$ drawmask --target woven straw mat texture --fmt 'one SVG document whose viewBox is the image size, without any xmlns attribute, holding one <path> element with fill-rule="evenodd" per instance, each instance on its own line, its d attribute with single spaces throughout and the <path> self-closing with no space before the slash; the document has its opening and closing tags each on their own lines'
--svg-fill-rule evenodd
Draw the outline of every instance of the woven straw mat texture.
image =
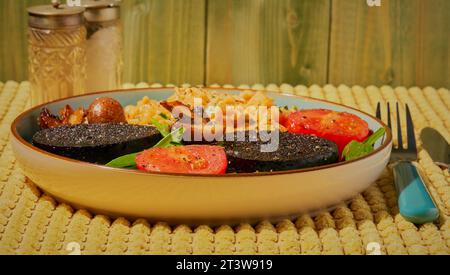
<svg viewBox="0 0 450 275">
<path fill-rule="evenodd" d="M 82 254 L 369 254 L 372 243 L 379 244 L 381 254 L 450 254 L 450 174 L 434 164 L 419 142 L 419 163 L 427 175 L 428 187 L 442 213 L 439 222 L 416 226 L 406 221 L 399 215 L 392 173 L 387 169 L 379 180 L 364 192 L 331 212 L 323 212 L 314 217 L 303 215 L 294 220 L 286 220 L 274 225 L 264 220 L 255 225 L 244 224 L 234 227 L 226 225 L 213 228 L 205 225 L 194 228 L 183 225 L 171 227 L 163 223 L 150 224 L 144 220 L 131 221 L 121 218 L 114 220 L 104 216 L 96 216 L 83 210 L 75 211 L 70 206 L 58 203 L 44 194 L 28 180 L 15 162 L 9 141 L 9 127 L 14 118 L 28 106 L 29 83 L 8 82 L 0 84 L 0 254 L 70 254 L 75 243 Z M 420 88 L 363 87 L 331 86 L 292 86 L 284 84 L 280 86 L 272 85 L 265 87 L 261 85 L 240 87 L 291 93 L 324 99 L 345 104 L 373 114 L 377 102 L 395 102 L 408 103 L 411 109 L 417 135 L 423 127 L 430 126 L 436 128 L 450 141 L 450 94 L 448 89 Z M 149 87 L 145 82 L 137 85 L 126 84 L 123 88 L 140 87 Z M 157 83 L 151 87 L 163 87 Z"/>
</svg>

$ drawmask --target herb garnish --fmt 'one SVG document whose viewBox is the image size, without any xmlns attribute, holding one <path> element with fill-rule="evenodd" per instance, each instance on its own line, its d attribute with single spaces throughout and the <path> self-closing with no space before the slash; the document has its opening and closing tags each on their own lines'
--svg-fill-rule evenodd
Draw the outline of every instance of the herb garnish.
<svg viewBox="0 0 450 275">
<path fill-rule="evenodd" d="M 158 127 L 156 124 L 155 126 L 161 133 L 165 137 L 161 141 L 156 144 L 153 148 L 166 148 L 174 146 L 178 146 L 182 145 L 182 139 L 185 132 L 185 128 L 183 127 L 178 128 L 172 132 L 168 134 L 164 135 L 164 133 L 168 133 L 168 131 L 163 133 L 165 127 L 158 123 Z M 119 157 L 106 164 L 106 166 L 114 168 L 136 168 L 136 161 L 135 163 L 136 158 L 140 152 L 139 153 L 135 153 Z"/>
<path fill-rule="evenodd" d="M 168 125 L 166 125 L 159 123 L 154 117 L 151 122 L 152 122 L 152 125 L 156 127 L 163 137 L 169 136 L 170 132 L 169 128 L 170 129 Z"/>
<path fill-rule="evenodd" d="M 179 146 L 183 144 L 181 143 L 185 130 L 185 128 L 184 127 L 180 127 L 172 132 L 168 135 L 164 137 L 161 141 L 156 144 L 153 148 L 168 148 L 174 146 Z"/>
<path fill-rule="evenodd" d="M 114 168 L 134 168 L 136 167 L 136 163 L 135 160 L 137 156 L 140 153 L 132 153 L 134 154 L 125 155 L 115 159 L 110 162 L 106 164 L 106 166 Z"/>
<path fill-rule="evenodd" d="M 380 128 L 373 134 L 367 139 L 363 142 L 352 141 L 346 145 L 343 151 L 343 158 L 347 161 L 355 159 L 361 157 L 370 153 L 374 150 L 373 146 L 377 140 L 384 136 L 385 132 L 385 128 Z"/>
</svg>

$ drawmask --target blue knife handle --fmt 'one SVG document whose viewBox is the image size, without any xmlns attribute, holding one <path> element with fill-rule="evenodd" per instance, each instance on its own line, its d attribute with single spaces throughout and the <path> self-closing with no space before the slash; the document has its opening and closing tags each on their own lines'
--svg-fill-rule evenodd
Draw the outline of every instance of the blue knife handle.
<svg viewBox="0 0 450 275">
<path fill-rule="evenodd" d="M 416 167 L 412 162 L 406 161 L 400 161 L 393 166 L 394 180 L 398 196 L 398 203 L 400 214 L 407 220 L 415 224 L 422 224 L 435 221 L 439 218 L 439 211 L 427 189 Z"/>
</svg>

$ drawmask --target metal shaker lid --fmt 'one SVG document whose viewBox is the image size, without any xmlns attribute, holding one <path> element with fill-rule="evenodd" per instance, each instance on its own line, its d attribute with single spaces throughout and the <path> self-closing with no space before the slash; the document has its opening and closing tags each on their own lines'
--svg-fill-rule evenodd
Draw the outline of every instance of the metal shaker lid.
<svg viewBox="0 0 450 275">
<path fill-rule="evenodd" d="M 120 18 L 120 4 L 121 4 L 120 0 L 82 0 L 81 3 L 86 10 L 84 14 L 85 18 L 88 22 L 104 22 L 109 21 L 116 20 Z"/>
<path fill-rule="evenodd" d="M 49 5 L 33 6 L 27 9 L 29 16 L 29 26 L 37 28 L 46 29 L 55 29 L 79 26 L 84 24 L 83 17 L 83 13 L 85 9 L 82 7 L 70 7 L 63 5 L 56 4 L 54 5 Z"/>
</svg>

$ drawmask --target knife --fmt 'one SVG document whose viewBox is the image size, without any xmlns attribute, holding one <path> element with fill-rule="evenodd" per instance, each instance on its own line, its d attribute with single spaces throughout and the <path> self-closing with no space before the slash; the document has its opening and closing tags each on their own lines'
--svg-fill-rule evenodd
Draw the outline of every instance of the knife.
<svg viewBox="0 0 450 275">
<path fill-rule="evenodd" d="M 427 151 L 430 156 L 435 164 L 445 169 L 450 169 L 449 165 L 450 163 L 450 145 L 442 135 L 436 130 L 432 128 L 427 127 L 422 130 L 420 135 L 423 144 L 423 148 Z"/>
</svg>

